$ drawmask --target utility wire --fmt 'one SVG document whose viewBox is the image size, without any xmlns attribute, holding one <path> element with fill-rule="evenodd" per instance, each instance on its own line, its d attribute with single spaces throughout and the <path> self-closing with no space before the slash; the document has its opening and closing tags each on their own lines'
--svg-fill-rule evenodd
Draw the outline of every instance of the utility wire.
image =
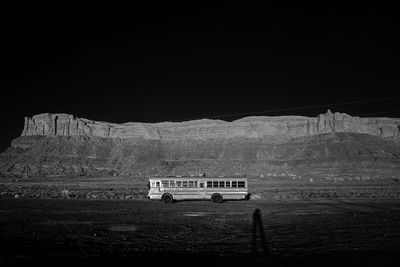
<svg viewBox="0 0 400 267">
<path fill-rule="evenodd" d="M 268 110 L 258 111 L 253 112 L 233 113 L 222 114 L 220 115 L 205 116 L 206 118 L 211 119 L 229 117 L 233 117 L 247 115 L 254 115 L 270 113 L 277 112 L 285 111 L 304 110 L 308 109 L 326 107 L 326 108 L 336 106 L 350 105 L 354 104 L 369 103 L 377 102 L 381 101 L 400 100 L 400 97 L 393 97 L 389 98 L 379 98 L 367 100 L 352 101 L 327 104 L 315 105 L 303 106 L 288 108 Z M 388 112 L 381 112 L 373 113 L 359 114 L 359 116 L 366 115 L 380 114 L 393 113 L 392 111 Z M 191 118 L 177 119 L 172 121 L 183 121 L 188 120 L 199 119 L 199 117 L 193 117 Z M 396 112 L 398 111 L 393 111 Z"/>
<path fill-rule="evenodd" d="M 356 116 L 360 116 L 375 115 L 385 114 L 400 113 L 400 110 L 390 110 L 392 111 L 377 112 L 369 113 L 365 113 L 354 115 Z"/>
</svg>

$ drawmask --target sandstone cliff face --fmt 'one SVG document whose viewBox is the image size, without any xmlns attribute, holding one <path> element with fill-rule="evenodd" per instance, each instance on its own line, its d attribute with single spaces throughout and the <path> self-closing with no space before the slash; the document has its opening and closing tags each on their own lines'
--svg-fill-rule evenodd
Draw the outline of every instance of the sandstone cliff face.
<svg viewBox="0 0 400 267">
<path fill-rule="evenodd" d="M 30 136 L 34 135 L 51 136 L 77 136 L 96 137 L 119 138 L 133 138 L 142 137 L 148 139 L 159 139 L 160 137 L 155 128 L 148 124 L 140 123 L 135 123 L 117 124 L 93 121 L 79 118 L 74 118 L 73 115 L 65 114 L 53 114 L 45 113 L 43 114 L 36 115 L 31 118 L 25 117 L 25 122 L 23 131 L 21 136 Z"/>
<path fill-rule="evenodd" d="M 4 152 L 0 154 L 0 174 L 21 176 L 84 175 L 89 173 L 123 175 L 176 174 L 186 175 L 204 173 L 212 175 L 246 174 L 250 176 L 276 172 L 306 172 L 339 173 L 344 171 L 375 172 L 379 170 L 400 172 L 400 119 L 384 118 L 360 118 L 330 111 L 315 118 L 296 116 L 264 117 L 248 117 L 231 122 L 208 119 L 176 123 L 168 122 L 151 124 L 145 123 L 129 123 L 119 124 L 93 121 L 74 117 L 67 114 L 40 114 L 26 119 L 22 136 L 13 140 L 11 146 Z"/>
<path fill-rule="evenodd" d="M 336 132 L 346 132 L 370 134 L 396 140 L 400 140 L 400 119 L 386 118 L 365 118 L 355 117 L 342 113 L 332 113 L 328 110 L 327 114 L 321 114 L 315 118 L 296 116 L 262 117 L 248 117 L 231 122 L 227 122 L 219 120 L 200 120 L 184 122 L 167 122 L 151 124 L 145 123 L 129 123 L 119 124 L 93 121 L 74 117 L 67 114 L 42 114 L 36 115 L 31 118 L 26 117 L 22 136 L 42 135 L 47 136 L 79 136 L 113 138 L 129 139 L 134 138 L 142 138 L 150 140 L 175 140 L 190 139 L 195 140 L 241 138 L 274 139 L 279 140 Z"/>
</svg>

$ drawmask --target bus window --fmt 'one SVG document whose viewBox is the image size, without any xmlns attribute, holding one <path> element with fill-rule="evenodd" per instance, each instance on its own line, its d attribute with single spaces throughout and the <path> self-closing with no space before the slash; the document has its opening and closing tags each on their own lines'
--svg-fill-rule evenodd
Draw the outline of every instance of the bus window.
<svg viewBox="0 0 400 267">
<path fill-rule="evenodd" d="M 245 187 L 245 181 L 239 181 L 238 183 L 238 187 Z"/>
<path fill-rule="evenodd" d="M 182 181 L 182 187 L 188 187 L 188 182 L 186 181 Z"/>
<path fill-rule="evenodd" d="M 182 187 L 182 182 L 180 181 L 176 181 L 176 186 L 178 187 Z"/>
<path fill-rule="evenodd" d="M 153 180 L 151 183 L 151 187 L 155 187 L 155 182 Z"/>
<path fill-rule="evenodd" d="M 207 181 L 207 187 L 212 187 L 212 181 Z"/>
<path fill-rule="evenodd" d="M 213 181 L 213 187 L 218 187 L 218 181 Z"/>
<path fill-rule="evenodd" d="M 199 183 L 200 188 L 204 188 L 204 183 L 202 182 Z"/>
<path fill-rule="evenodd" d="M 237 181 L 232 181 L 232 187 L 237 187 Z"/>
<path fill-rule="evenodd" d="M 230 181 L 226 181 L 226 187 L 230 187 L 231 186 L 231 182 Z"/>
<path fill-rule="evenodd" d="M 160 182 L 156 182 L 156 187 L 160 187 Z"/>
<path fill-rule="evenodd" d="M 198 186 L 198 182 L 196 181 L 194 183 L 195 185 L 193 186 L 197 188 Z"/>
<path fill-rule="evenodd" d="M 162 186 L 165 187 L 169 187 L 169 181 L 167 180 L 162 180 Z"/>
<path fill-rule="evenodd" d="M 170 187 L 175 187 L 175 181 L 174 180 L 171 180 L 169 181 Z"/>
<path fill-rule="evenodd" d="M 219 183 L 219 187 L 225 187 L 225 182 L 224 181 L 220 181 Z"/>
<path fill-rule="evenodd" d="M 194 181 L 189 181 L 189 187 L 194 187 Z"/>
</svg>

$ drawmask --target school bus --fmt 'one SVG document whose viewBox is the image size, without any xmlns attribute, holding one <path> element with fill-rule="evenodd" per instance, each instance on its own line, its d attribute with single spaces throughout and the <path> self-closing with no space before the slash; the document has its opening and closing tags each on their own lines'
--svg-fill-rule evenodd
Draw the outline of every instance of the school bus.
<svg viewBox="0 0 400 267">
<path fill-rule="evenodd" d="M 248 191 L 248 182 L 246 177 L 166 177 L 149 177 L 148 189 L 148 199 L 153 200 L 160 200 L 166 203 L 171 203 L 175 200 L 187 200 L 191 199 L 206 200 L 210 200 L 216 203 L 221 203 L 226 200 L 237 200 L 242 199 L 247 200 L 251 197 Z"/>
</svg>

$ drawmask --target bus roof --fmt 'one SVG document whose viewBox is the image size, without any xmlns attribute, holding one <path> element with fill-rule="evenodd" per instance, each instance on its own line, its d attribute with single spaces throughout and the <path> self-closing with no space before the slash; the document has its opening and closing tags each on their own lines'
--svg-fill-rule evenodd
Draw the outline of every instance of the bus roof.
<svg viewBox="0 0 400 267">
<path fill-rule="evenodd" d="M 205 176 L 207 177 L 199 176 L 150 176 L 149 179 L 247 179 L 247 177 L 245 176 Z"/>
</svg>

